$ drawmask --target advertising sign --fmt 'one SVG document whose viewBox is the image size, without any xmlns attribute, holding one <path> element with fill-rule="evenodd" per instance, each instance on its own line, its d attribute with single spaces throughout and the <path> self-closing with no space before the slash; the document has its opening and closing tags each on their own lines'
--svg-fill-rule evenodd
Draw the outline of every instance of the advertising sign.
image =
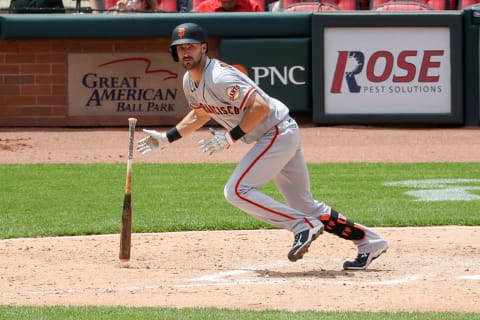
<svg viewBox="0 0 480 320">
<path fill-rule="evenodd" d="M 311 79 L 311 40 L 307 38 L 292 38 L 262 39 L 256 38 L 254 39 L 223 39 L 220 43 L 220 58 L 226 62 L 239 68 L 257 83 L 268 94 L 282 101 L 289 107 L 291 111 L 304 112 L 311 112 L 312 108 Z"/>
<path fill-rule="evenodd" d="M 111 53 L 101 54 L 91 53 L 85 54 L 76 53 L 68 55 L 68 80 L 69 116 L 117 116 L 127 114 L 137 116 L 160 116 L 165 115 L 183 117 L 188 111 L 188 106 L 182 90 L 182 78 L 185 71 L 181 65 L 173 62 L 169 53 L 157 53 L 153 54 L 137 53 Z"/>
<path fill-rule="evenodd" d="M 325 114 L 449 114 L 452 108 L 450 31 L 448 27 L 384 27 L 380 28 L 364 27 L 343 28 L 329 27 L 324 29 L 324 70 Z"/>
</svg>

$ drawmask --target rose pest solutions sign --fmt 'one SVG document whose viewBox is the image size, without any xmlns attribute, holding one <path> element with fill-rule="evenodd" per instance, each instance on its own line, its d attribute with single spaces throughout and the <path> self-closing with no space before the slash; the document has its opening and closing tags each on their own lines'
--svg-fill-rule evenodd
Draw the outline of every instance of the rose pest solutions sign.
<svg viewBox="0 0 480 320">
<path fill-rule="evenodd" d="M 452 100 L 450 32 L 448 27 L 391 27 L 373 28 L 358 27 L 354 28 L 325 28 L 324 39 L 324 115 L 383 115 L 448 114 L 452 112 Z"/>
<path fill-rule="evenodd" d="M 150 54 L 140 53 L 138 54 L 70 54 L 68 58 L 69 64 L 69 116 L 124 116 L 125 114 L 139 116 L 164 116 L 180 118 L 188 112 L 188 106 L 182 90 L 182 79 L 184 72 L 183 66 L 173 63 L 169 53 L 162 53 Z"/>
</svg>

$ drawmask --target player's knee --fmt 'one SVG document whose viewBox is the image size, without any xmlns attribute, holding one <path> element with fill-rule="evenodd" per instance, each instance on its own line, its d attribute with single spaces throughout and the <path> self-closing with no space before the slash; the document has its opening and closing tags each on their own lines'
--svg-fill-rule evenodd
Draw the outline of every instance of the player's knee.
<svg viewBox="0 0 480 320">
<path fill-rule="evenodd" d="M 231 200 L 234 194 L 233 189 L 229 187 L 228 183 L 226 186 L 225 184 L 224 191 L 224 195 L 225 199 L 229 202 L 231 202 Z"/>
<path fill-rule="evenodd" d="M 235 205 L 239 200 L 234 183 L 229 182 L 225 185 L 224 190 L 224 196 L 227 201 L 234 205 Z"/>
<path fill-rule="evenodd" d="M 252 188 L 249 188 L 243 187 L 236 182 L 230 182 L 230 181 L 225 185 L 224 190 L 224 196 L 226 200 L 232 204 L 237 206 L 239 203 L 244 201 L 244 198 L 246 194 Z"/>
</svg>

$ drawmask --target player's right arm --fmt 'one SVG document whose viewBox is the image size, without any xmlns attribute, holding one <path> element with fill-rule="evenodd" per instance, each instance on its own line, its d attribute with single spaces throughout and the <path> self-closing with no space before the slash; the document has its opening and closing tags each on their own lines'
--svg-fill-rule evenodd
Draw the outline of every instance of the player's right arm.
<svg viewBox="0 0 480 320">
<path fill-rule="evenodd" d="M 197 108 L 199 109 L 194 109 L 189 112 L 176 126 L 176 128 L 182 137 L 183 137 L 199 129 L 205 125 L 209 120 L 210 122 L 211 117 L 203 108 Z"/>
<path fill-rule="evenodd" d="M 149 153 L 157 149 L 163 149 L 169 144 L 199 129 L 211 119 L 210 115 L 202 108 L 192 110 L 174 127 L 166 131 L 158 132 L 160 131 L 143 129 L 143 131 L 149 135 L 138 141 L 137 150 L 143 154 Z"/>
</svg>

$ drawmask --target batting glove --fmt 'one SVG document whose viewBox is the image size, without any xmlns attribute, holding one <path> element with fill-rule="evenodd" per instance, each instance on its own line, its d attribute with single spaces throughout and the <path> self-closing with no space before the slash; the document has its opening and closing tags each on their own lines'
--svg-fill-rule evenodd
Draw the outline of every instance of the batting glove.
<svg viewBox="0 0 480 320">
<path fill-rule="evenodd" d="M 224 149 L 228 149 L 234 142 L 229 132 L 224 131 L 220 131 L 210 128 L 210 131 L 213 137 L 206 138 L 199 141 L 198 143 L 200 146 L 200 150 L 205 153 L 209 153 L 211 155 Z"/>
<path fill-rule="evenodd" d="M 147 154 L 160 148 L 161 149 L 165 148 L 169 143 L 167 137 L 166 132 L 159 132 L 155 130 L 151 130 L 143 129 L 143 131 L 149 135 L 145 137 L 138 141 L 137 147 L 137 151 L 143 154 Z"/>
</svg>

